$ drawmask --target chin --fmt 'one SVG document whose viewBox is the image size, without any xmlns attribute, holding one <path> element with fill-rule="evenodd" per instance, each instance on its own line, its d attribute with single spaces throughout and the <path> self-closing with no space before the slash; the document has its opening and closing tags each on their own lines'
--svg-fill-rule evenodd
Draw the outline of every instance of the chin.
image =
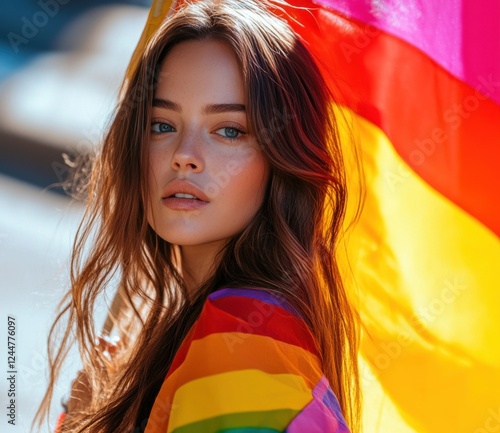
<svg viewBox="0 0 500 433">
<path fill-rule="evenodd" d="M 188 233 L 178 233 L 180 232 L 172 233 L 166 233 L 162 234 L 157 232 L 160 237 L 167 242 L 174 245 L 183 246 L 193 246 L 207 244 L 220 241 L 220 239 L 209 237 L 205 237 L 192 231 Z"/>
</svg>

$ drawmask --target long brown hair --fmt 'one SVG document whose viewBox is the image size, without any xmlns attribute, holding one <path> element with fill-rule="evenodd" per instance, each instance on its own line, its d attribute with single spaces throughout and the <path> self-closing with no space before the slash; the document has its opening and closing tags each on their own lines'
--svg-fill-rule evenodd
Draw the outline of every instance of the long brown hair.
<svg viewBox="0 0 500 433">
<path fill-rule="evenodd" d="M 194 2 L 183 6 L 166 20 L 150 40 L 125 90 L 89 179 L 87 212 L 77 235 L 72 256 L 71 289 L 65 298 L 49 338 L 50 384 L 37 418 L 39 422 L 48 410 L 55 383 L 70 345 L 76 339 L 92 391 L 92 400 L 87 410 L 74 415 L 68 429 L 78 432 L 121 432 L 142 431 L 154 401 L 180 343 L 199 315 L 208 294 L 222 287 L 258 287 L 278 293 L 302 313 L 317 341 L 324 371 L 352 430 L 356 432 L 359 418 L 359 394 L 356 320 L 340 276 L 335 256 L 346 205 L 346 185 L 343 160 L 333 112 L 331 94 L 313 58 L 302 42 L 284 21 L 252 1 L 223 0 Z M 208 38 L 217 39 L 229 44 L 240 62 L 246 87 L 248 122 L 270 166 L 270 177 L 263 205 L 249 225 L 230 240 L 218 256 L 216 269 L 200 286 L 194 299 L 190 299 L 175 257 L 175 247 L 159 237 L 148 224 L 146 210 L 148 205 L 147 168 L 151 105 L 155 89 L 161 79 L 158 67 L 173 46 L 188 40 L 202 40 Z M 96 335 L 93 314 L 97 300 L 103 297 L 113 276 L 117 276 L 135 333 L 112 375 L 102 354 L 93 348 Z M 70 324 L 60 333 L 65 317 Z"/>
</svg>

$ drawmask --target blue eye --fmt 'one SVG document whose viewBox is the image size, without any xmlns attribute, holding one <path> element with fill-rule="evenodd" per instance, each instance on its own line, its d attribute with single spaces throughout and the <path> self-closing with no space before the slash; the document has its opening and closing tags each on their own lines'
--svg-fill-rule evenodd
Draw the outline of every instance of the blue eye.
<svg viewBox="0 0 500 433">
<path fill-rule="evenodd" d="M 225 138 L 232 140 L 239 138 L 240 135 L 245 133 L 245 132 L 237 128 L 233 127 L 223 127 L 225 128 L 221 128 L 216 131 L 215 132 Z"/>
<path fill-rule="evenodd" d="M 159 134 L 166 133 L 175 132 L 175 128 L 169 124 L 164 122 L 156 122 L 156 121 L 151 123 L 151 131 L 155 134 Z"/>
</svg>

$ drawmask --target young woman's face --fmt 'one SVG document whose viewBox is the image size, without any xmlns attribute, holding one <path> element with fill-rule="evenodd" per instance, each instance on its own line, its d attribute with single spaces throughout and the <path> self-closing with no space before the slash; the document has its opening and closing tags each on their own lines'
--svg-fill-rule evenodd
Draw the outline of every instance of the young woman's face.
<svg viewBox="0 0 500 433">
<path fill-rule="evenodd" d="M 183 42 L 173 48 L 162 63 L 158 85 L 155 92 L 152 114 L 151 139 L 149 147 L 149 185 L 150 205 L 148 211 L 148 221 L 158 235 L 168 242 L 178 245 L 199 245 L 217 242 L 221 244 L 242 230 L 252 219 L 262 204 L 268 177 L 268 165 L 254 137 L 249 130 L 245 108 L 245 92 L 241 70 L 234 54 L 225 43 L 215 40 Z"/>
</svg>

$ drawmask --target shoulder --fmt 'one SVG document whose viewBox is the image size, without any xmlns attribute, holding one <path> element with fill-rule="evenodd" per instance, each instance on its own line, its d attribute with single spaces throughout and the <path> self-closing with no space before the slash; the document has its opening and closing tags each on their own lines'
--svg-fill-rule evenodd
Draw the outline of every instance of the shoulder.
<svg viewBox="0 0 500 433">
<path fill-rule="evenodd" d="M 211 359 L 215 363 L 223 364 L 226 358 L 230 364 L 248 363 L 255 367 L 273 362 L 281 363 L 288 358 L 291 366 L 295 361 L 307 359 L 307 364 L 314 370 L 316 379 L 321 370 L 318 350 L 312 333 L 291 305 L 280 296 L 263 289 L 224 288 L 209 295 L 197 320 L 178 350 L 170 369 L 169 375 L 174 373 L 186 360 L 188 353 L 192 355 L 204 353 L 205 366 L 209 364 Z"/>
<path fill-rule="evenodd" d="M 281 432 L 343 432 L 343 421 L 335 398 L 322 371 L 321 364 L 312 334 L 293 307 L 280 296 L 263 289 L 224 288 L 209 295 L 198 319 L 179 349 L 158 397 L 155 405 L 169 403 L 171 409 L 166 421 L 159 430 L 151 430 L 147 432 L 166 431 L 176 432 L 189 431 L 218 432 L 222 430 L 247 426 L 266 428 Z"/>
<path fill-rule="evenodd" d="M 264 289 L 230 288 L 224 288 L 209 295 L 198 322 L 198 329 L 205 331 L 231 332 L 237 334 L 247 334 L 246 336 L 240 335 L 240 338 L 246 338 L 250 335 L 263 336 L 297 346 L 317 356 L 318 352 L 314 339 L 307 325 L 296 310 L 282 295 Z M 207 324 L 211 329 L 207 330 Z"/>
</svg>

